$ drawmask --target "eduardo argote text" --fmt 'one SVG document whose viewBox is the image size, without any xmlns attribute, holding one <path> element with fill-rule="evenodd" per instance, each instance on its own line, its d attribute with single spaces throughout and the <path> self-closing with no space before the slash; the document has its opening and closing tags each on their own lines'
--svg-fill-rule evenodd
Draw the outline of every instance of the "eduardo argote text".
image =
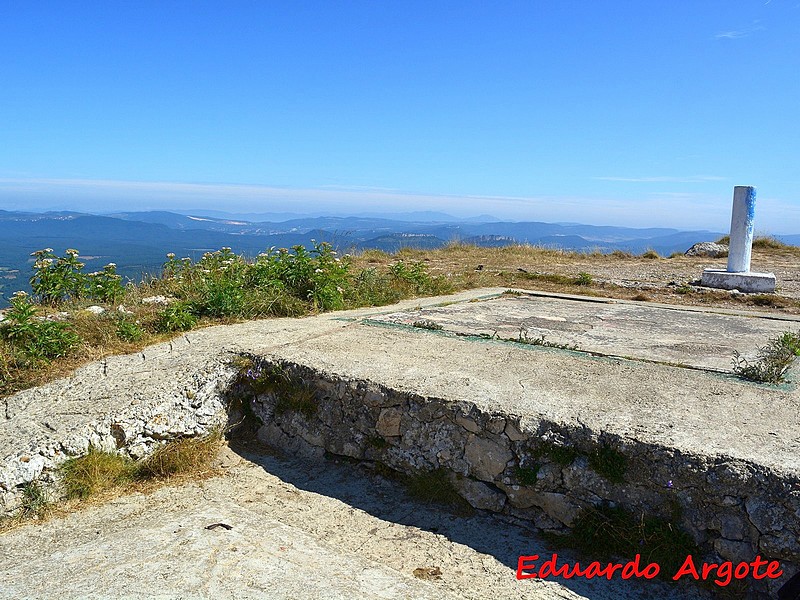
<svg viewBox="0 0 800 600">
<path fill-rule="evenodd" d="M 540 560 L 540 555 L 520 556 L 516 575 L 517 579 L 560 577 L 567 579 L 578 577 L 589 579 L 597 577 L 604 577 L 610 580 L 617 576 L 622 579 L 640 578 L 653 579 L 661 573 L 661 566 L 656 563 L 642 563 L 641 557 L 638 553 L 634 559 L 625 563 L 610 563 L 590 562 L 583 568 L 579 562 L 572 564 L 565 562 L 559 564 L 558 554 L 555 553 L 545 560 Z M 669 575 L 676 581 L 685 578 L 692 578 L 696 580 L 712 580 L 717 585 L 723 587 L 728 585 L 735 579 L 752 578 L 756 580 L 775 579 L 782 576 L 783 572 L 778 561 L 769 561 L 757 555 L 753 561 L 735 563 L 728 561 L 717 563 L 698 562 L 689 554 L 675 573 Z"/>
</svg>

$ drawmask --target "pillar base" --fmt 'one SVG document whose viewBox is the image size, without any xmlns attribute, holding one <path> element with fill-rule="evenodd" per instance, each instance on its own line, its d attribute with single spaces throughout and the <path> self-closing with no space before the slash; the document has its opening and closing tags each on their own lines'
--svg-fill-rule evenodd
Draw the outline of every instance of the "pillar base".
<svg viewBox="0 0 800 600">
<path fill-rule="evenodd" d="M 775 291 L 776 279 L 774 273 L 765 273 L 743 272 L 739 273 L 722 270 L 712 269 L 705 269 L 701 278 L 701 285 L 707 287 L 731 290 L 735 289 L 744 293 L 772 293 Z"/>
</svg>

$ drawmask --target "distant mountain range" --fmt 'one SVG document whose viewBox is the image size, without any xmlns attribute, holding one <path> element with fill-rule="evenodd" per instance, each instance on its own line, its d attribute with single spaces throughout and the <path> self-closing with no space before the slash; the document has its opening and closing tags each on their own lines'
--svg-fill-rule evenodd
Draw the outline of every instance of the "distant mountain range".
<svg viewBox="0 0 800 600">
<path fill-rule="evenodd" d="M 696 242 L 717 240 L 724 233 L 705 231 L 683 231 L 666 228 L 644 229 L 569 223 L 505 222 L 488 215 L 464 220 L 441 213 L 423 212 L 394 215 L 367 214 L 356 216 L 300 216 L 292 214 L 246 215 L 237 216 L 215 211 L 193 211 L 187 214 L 163 211 L 133 212 L 99 215 L 70 212 L 29 213 L 0 211 L 0 304 L 17 289 L 27 289 L 32 265 L 31 252 L 48 246 L 60 254 L 67 248 L 78 248 L 88 271 L 100 269 L 107 262 L 115 262 L 121 274 L 136 281 L 146 274 L 158 274 L 168 252 L 197 259 L 205 252 L 228 246 L 238 253 L 253 255 L 271 247 L 309 246 L 313 240 L 330 242 L 342 252 L 354 252 L 371 248 L 392 252 L 404 247 L 432 249 L 457 241 L 484 246 L 500 246 L 523 243 L 581 251 L 610 252 L 617 249 L 639 254 L 651 248 L 663 255 L 684 251 Z M 800 244 L 800 235 L 780 237 L 787 243 Z M 266 216 L 273 220 L 257 220 Z"/>
</svg>

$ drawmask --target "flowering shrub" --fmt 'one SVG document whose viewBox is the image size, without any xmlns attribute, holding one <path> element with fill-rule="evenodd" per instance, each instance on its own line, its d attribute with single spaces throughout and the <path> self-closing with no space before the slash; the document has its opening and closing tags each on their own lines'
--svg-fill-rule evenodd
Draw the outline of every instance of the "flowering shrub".
<svg viewBox="0 0 800 600">
<path fill-rule="evenodd" d="M 310 251 L 300 245 L 293 246 L 291 250 L 284 248 L 278 250 L 272 249 L 259 255 L 253 267 L 252 279 L 257 286 L 278 287 L 286 290 L 294 296 L 310 301 L 315 308 L 321 310 L 334 310 L 344 307 L 344 292 L 349 283 L 350 256 L 340 258 L 328 242 L 315 243 Z"/>
<path fill-rule="evenodd" d="M 110 263 L 104 267 L 102 271 L 90 273 L 86 278 L 86 291 L 87 297 L 101 302 L 114 303 L 124 292 L 124 288 L 121 282 L 121 276 L 116 273 L 116 263 Z"/>
<path fill-rule="evenodd" d="M 35 258 L 34 267 L 34 274 L 29 280 L 34 293 L 42 304 L 54 305 L 67 300 L 80 298 L 83 294 L 85 285 L 85 277 L 82 272 L 83 264 L 78 260 L 79 252 L 74 249 L 68 249 L 63 257 L 58 257 L 50 247 L 30 254 Z"/>
<path fill-rule="evenodd" d="M 109 263 L 100 271 L 86 275 L 82 271 L 84 264 L 78 260 L 79 252 L 74 249 L 67 249 L 63 257 L 58 257 L 50 247 L 30 254 L 35 258 L 33 275 L 30 279 L 32 290 L 42 304 L 53 306 L 69 300 L 84 298 L 105 302 L 115 302 L 123 293 L 124 289 L 120 277 L 117 273 L 115 263 Z"/>
</svg>

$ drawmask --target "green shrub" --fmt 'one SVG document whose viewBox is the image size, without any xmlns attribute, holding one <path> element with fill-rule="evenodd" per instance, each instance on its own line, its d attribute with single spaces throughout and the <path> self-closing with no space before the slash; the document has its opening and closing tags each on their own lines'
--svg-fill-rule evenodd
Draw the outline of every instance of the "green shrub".
<svg viewBox="0 0 800 600">
<path fill-rule="evenodd" d="M 345 288 L 349 285 L 349 276 L 350 260 L 348 256 L 340 258 L 328 242 L 314 243 L 311 251 L 300 245 L 293 246 L 291 250 L 284 248 L 269 251 L 258 256 L 252 268 L 254 285 L 260 286 L 287 289 L 293 296 L 309 301 L 317 310 L 334 310 L 343 308 Z"/>
<path fill-rule="evenodd" d="M 586 272 L 581 272 L 575 279 L 574 284 L 580 286 L 588 286 L 593 283 L 593 279 L 592 275 Z"/>
<path fill-rule="evenodd" d="M 85 279 L 86 283 L 86 294 L 88 298 L 102 302 L 109 303 L 115 303 L 117 299 L 123 295 L 124 291 L 124 287 L 121 281 L 121 276 L 117 274 L 115 263 L 109 263 L 101 271 L 88 274 Z"/>
<path fill-rule="evenodd" d="M 193 312 L 191 305 L 185 302 L 174 302 L 162 310 L 159 314 L 155 324 L 156 331 L 161 332 L 165 332 L 186 331 L 192 329 L 197 323 L 197 318 Z"/>
<path fill-rule="evenodd" d="M 36 308 L 24 292 L 17 292 L 10 301 L 10 306 L 5 315 L 6 319 L 0 325 L 0 335 L 17 351 L 26 359 L 35 361 L 48 360 L 65 356 L 82 341 L 71 329 L 68 323 L 41 319 L 36 316 Z"/>
<path fill-rule="evenodd" d="M 118 322 L 115 332 L 117 337 L 123 341 L 134 342 L 141 340 L 144 335 L 144 329 L 136 322 L 126 318 L 121 318 Z"/>
<path fill-rule="evenodd" d="M 768 344 L 759 349 L 756 360 L 751 362 L 741 356 L 738 351 L 734 351 L 733 366 L 733 372 L 738 376 L 748 380 L 763 383 L 779 383 L 783 380 L 785 372 L 800 353 L 800 333 L 785 332 L 781 336 L 771 339 Z"/>
</svg>

